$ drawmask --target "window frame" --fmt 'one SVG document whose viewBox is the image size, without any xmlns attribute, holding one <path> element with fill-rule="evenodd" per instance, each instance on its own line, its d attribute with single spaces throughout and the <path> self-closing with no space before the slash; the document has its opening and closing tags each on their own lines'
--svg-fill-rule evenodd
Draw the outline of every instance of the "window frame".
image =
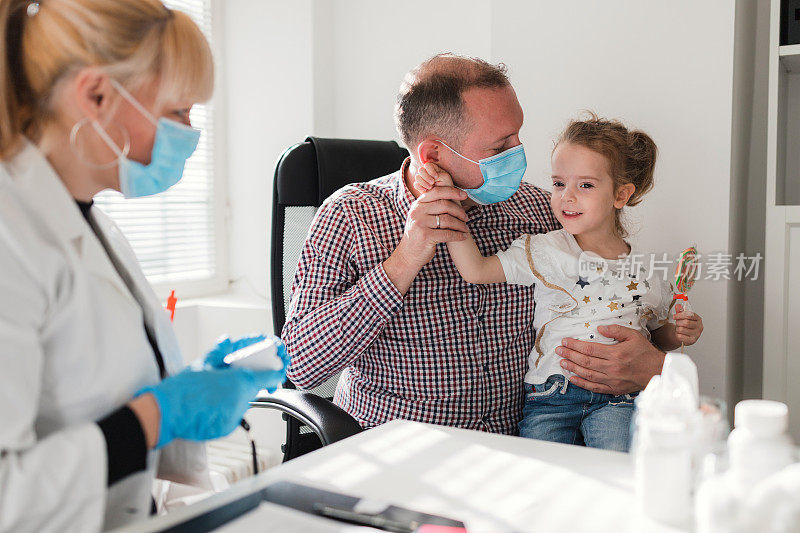
<svg viewBox="0 0 800 533">
<path fill-rule="evenodd" d="M 224 112 L 225 106 L 224 76 L 223 51 L 223 0 L 209 0 L 211 12 L 211 44 L 215 70 L 213 96 L 209 102 L 213 107 L 211 118 L 214 130 L 212 179 L 213 189 L 212 213 L 215 233 L 214 262 L 214 276 L 206 279 L 185 281 L 150 283 L 159 299 L 166 300 L 173 289 L 178 299 L 203 297 L 226 292 L 230 286 L 230 275 L 228 179 L 226 151 L 227 137 L 227 123 Z"/>
</svg>

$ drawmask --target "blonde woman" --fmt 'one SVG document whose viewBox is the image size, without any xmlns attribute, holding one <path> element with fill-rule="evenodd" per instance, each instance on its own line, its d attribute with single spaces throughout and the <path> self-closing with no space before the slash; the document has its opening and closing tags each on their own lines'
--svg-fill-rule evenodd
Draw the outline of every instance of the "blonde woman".
<svg viewBox="0 0 800 533">
<path fill-rule="evenodd" d="M 129 198 L 159 193 L 177 183 L 200 135 L 188 122 L 191 105 L 208 99 L 213 87 L 213 65 L 208 43 L 188 15 L 166 8 L 159 0 L 0 0 L 0 234 L 0 531 L 91 531 L 114 527 L 149 516 L 152 504 L 150 493 L 154 476 L 201 485 L 208 481 L 202 440 L 223 436 L 235 428 L 258 389 L 278 386 L 284 372 L 257 372 L 209 365 L 197 370 L 184 369 L 172 328 L 119 229 L 91 203 L 95 193 L 116 188 Z M 217 346 L 212 359 L 251 340 Z"/>
</svg>

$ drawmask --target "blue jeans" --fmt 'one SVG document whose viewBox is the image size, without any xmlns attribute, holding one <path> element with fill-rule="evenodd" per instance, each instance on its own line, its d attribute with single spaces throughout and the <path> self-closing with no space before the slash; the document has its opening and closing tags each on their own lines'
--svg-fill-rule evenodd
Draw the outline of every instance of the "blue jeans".
<svg viewBox="0 0 800 533">
<path fill-rule="evenodd" d="M 563 375 L 554 375 L 549 377 L 545 383 L 536 385 L 524 384 L 526 399 L 523 412 L 523 419 L 519 424 L 520 436 L 528 438 L 627 452 L 630 444 L 629 433 L 634 404 L 634 397 L 637 393 L 618 396 L 592 392 L 567 382 Z"/>
</svg>

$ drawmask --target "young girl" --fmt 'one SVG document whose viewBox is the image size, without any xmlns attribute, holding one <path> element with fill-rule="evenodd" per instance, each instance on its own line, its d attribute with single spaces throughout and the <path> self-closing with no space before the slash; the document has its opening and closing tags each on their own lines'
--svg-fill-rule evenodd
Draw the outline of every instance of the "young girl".
<svg viewBox="0 0 800 533">
<path fill-rule="evenodd" d="M 702 330 L 702 318 L 676 305 L 675 324 L 667 322 L 672 296 L 671 283 L 649 271 L 649 258 L 626 242 L 627 233 L 621 222 L 622 207 L 637 204 L 652 187 L 657 148 L 651 137 L 640 131 L 630 131 L 620 122 L 601 119 L 593 114 L 587 120 L 572 121 L 558 139 L 552 154 L 552 210 L 564 228 L 544 234 L 520 236 L 507 250 L 483 258 L 473 239 L 447 243 L 451 257 L 466 282 L 482 284 L 503 282 L 534 286 L 534 326 L 537 333 L 525 380 L 526 401 L 519 429 L 523 437 L 627 451 L 629 443 L 628 433 L 633 407 L 633 393 L 617 396 L 592 392 L 569 383 L 570 373 L 560 366 L 561 358 L 554 352 L 564 337 L 608 344 L 617 342 L 598 333 L 598 326 L 617 324 L 638 330 L 666 351 L 696 342 Z M 414 185 L 423 192 L 437 185 L 451 185 L 450 176 L 430 166 L 421 168 Z"/>
</svg>

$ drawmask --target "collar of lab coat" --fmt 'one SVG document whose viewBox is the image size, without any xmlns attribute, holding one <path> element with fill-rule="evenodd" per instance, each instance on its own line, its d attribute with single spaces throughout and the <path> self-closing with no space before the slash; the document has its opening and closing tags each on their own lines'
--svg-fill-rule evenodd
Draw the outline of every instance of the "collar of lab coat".
<svg viewBox="0 0 800 533">
<path fill-rule="evenodd" d="M 26 141 L 24 147 L 8 164 L 18 188 L 26 197 L 39 216 L 58 239 L 76 250 L 85 266 L 93 273 L 110 281 L 126 297 L 135 303 L 134 298 L 113 265 L 102 245 L 81 213 L 79 208 L 62 181 L 40 151 L 33 143 Z M 98 226 L 111 244 L 112 248 L 117 248 L 114 244 L 113 232 L 110 231 L 112 224 L 104 216 L 96 216 Z M 93 214 L 97 215 L 96 207 L 92 207 Z"/>
</svg>

